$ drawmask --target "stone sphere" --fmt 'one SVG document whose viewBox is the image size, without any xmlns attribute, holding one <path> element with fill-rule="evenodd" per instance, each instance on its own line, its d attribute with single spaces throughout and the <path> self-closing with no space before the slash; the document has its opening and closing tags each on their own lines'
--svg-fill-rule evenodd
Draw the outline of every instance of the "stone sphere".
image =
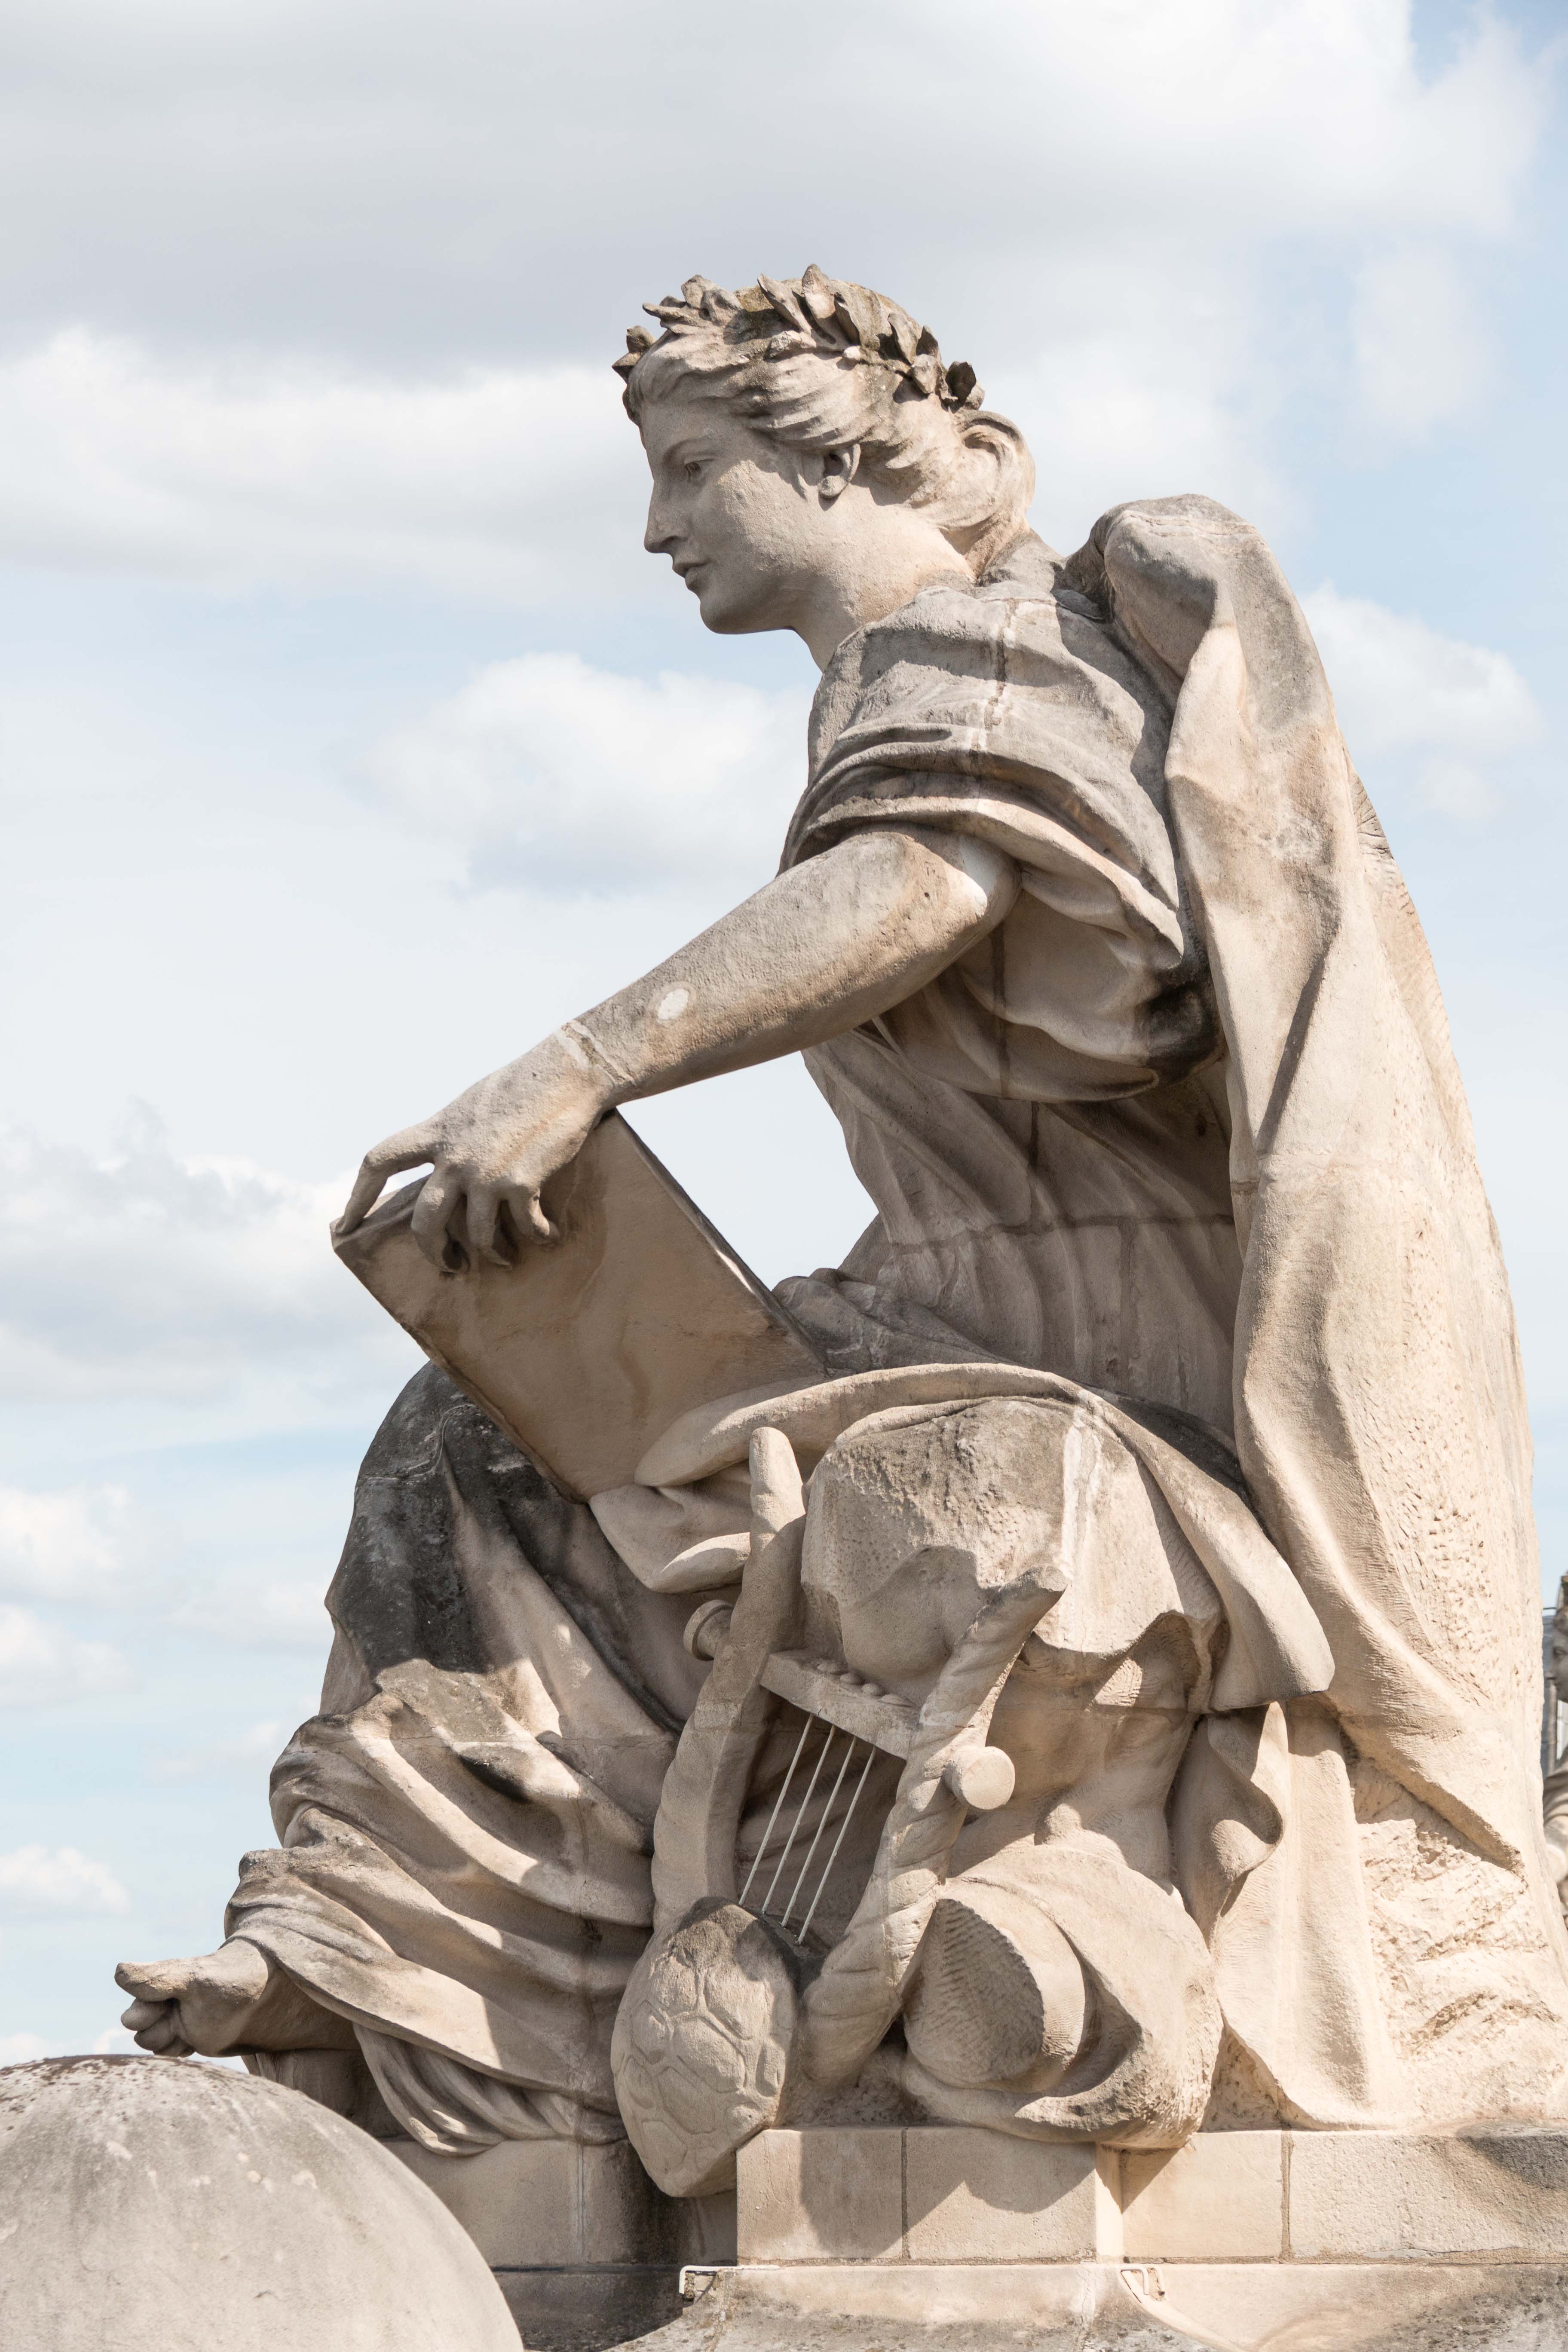
<svg viewBox="0 0 1568 2352">
<path fill-rule="evenodd" d="M 300 2094 L 227 2068 L 154 2058 L 84 2056 L 0 2069 L 0 2343 L 7 2352 L 519 2352 L 517 2331 L 479 2250 L 436 2197 L 392 2155 L 354 2126 Z"/>
</svg>

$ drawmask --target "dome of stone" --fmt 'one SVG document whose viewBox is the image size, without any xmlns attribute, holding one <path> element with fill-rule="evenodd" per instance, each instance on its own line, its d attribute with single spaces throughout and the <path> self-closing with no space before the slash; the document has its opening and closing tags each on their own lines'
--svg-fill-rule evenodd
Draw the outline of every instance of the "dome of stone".
<svg viewBox="0 0 1568 2352">
<path fill-rule="evenodd" d="M 0 2071 L 0 2341 L 8 2352 L 519 2352 L 518 2336 L 500 2293 L 475 2245 L 434 2195 L 389 2152 L 347 2121 L 302 2095 L 226 2067 L 153 2058 L 87 2057 L 39 2062 Z"/>
</svg>

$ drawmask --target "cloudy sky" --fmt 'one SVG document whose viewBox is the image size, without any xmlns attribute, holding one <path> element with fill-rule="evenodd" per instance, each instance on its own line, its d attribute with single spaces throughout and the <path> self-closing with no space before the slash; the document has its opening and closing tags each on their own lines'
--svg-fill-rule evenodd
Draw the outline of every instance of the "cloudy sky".
<svg viewBox="0 0 1568 2352">
<path fill-rule="evenodd" d="M 1535 1408 L 1546 1578 L 1568 1567 L 1563 1091 L 1552 1061 L 1562 992 L 1564 240 L 1561 0 L 798 0 L 785 17 L 719 0 L 11 0 L 0 83 L 0 777 L 6 823 L 0 933 L 8 1045 L 0 1183 L 0 2057 L 117 2045 L 112 1960 L 209 1948 L 241 1850 L 268 1841 L 266 1767 L 313 1697 L 327 1638 L 322 1609 L 360 1452 L 412 1353 L 330 1256 L 323 1228 L 362 1150 L 632 975 L 767 877 L 798 782 L 811 667 L 795 641 L 705 639 L 679 583 L 640 552 L 641 460 L 608 366 L 638 308 L 696 270 L 731 285 L 819 263 L 895 294 L 1026 427 L 1039 461 L 1037 527 L 1067 548 L 1117 499 L 1202 488 L 1262 525 L 1309 605 L 1352 744 L 1432 934 L 1519 1301 Z M 647 1108 L 636 1122 L 769 1279 L 839 1256 L 865 1217 L 830 1122 L 798 1069 L 781 1066 Z"/>
</svg>

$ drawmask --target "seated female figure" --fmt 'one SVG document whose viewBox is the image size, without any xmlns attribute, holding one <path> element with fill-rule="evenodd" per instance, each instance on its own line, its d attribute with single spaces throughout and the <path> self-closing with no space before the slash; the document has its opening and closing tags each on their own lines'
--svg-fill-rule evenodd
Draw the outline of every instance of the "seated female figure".
<svg viewBox="0 0 1568 2352">
<path fill-rule="evenodd" d="M 618 2134 L 610 2033 L 653 1916 L 648 1841 L 661 1787 L 707 1669 L 681 1645 L 694 1591 L 733 1584 L 746 1556 L 748 1441 L 762 1420 L 784 1431 L 807 1479 L 807 1544 L 866 1672 L 919 1696 L 948 1587 L 921 1563 L 980 1556 L 1001 1511 L 1048 1528 L 1054 1576 L 994 1715 L 1018 1770 L 1015 1804 L 958 1841 L 952 1891 L 886 2041 L 921 2111 L 1111 2137 L 1180 2138 L 1205 2113 L 1321 2124 L 1552 2112 L 1568 2001 L 1568 1953 L 1546 1875 L 1527 1757 L 1534 1591 L 1519 1376 L 1507 1296 L 1424 942 L 1342 744 L 1305 623 L 1256 533 L 1197 498 L 1117 509 L 1066 562 L 1026 528 L 1033 467 L 1018 434 L 896 305 L 814 271 L 734 295 L 693 278 L 619 362 L 654 479 L 647 529 L 719 633 L 794 629 L 820 666 L 805 787 L 774 880 L 665 963 L 368 1155 L 343 1216 L 352 1228 L 395 1171 L 431 1161 L 415 1226 L 436 1259 L 459 1211 L 481 1257 L 548 1241 L 540 1192 L 612 1107 L 786 1053 L 804 1052 L 879 1215 L 844 1265 L 782 1286 L 829 1377 L 763 1410 L 721 1398 L 656 1446 L 636 1486 L 573 1505 L 433 1369 L 411 1382 L 370 1451 L 330 1606 L 337 1635 L 321 1705 L 273 1775 L 280 1850 L 248 1857 L 218 1953 L 119 1972 L 145 2048 L 343 2053 L 405 2129 L 449 2150 L 538 2134 Z M 1013 2052 L 931 2021 L 988 1936 L 1026 1912 L 1038 1922 L 1040 2031 Z M 741 1838 L 755 1846 L 781 1766 L 767 1751 Z M 1485 1910 L 1485 1955 L 1457 1946 L 1446 1919 Z M 893 1609 L 864 1587 L 882 1543 Z"/>
</svg>

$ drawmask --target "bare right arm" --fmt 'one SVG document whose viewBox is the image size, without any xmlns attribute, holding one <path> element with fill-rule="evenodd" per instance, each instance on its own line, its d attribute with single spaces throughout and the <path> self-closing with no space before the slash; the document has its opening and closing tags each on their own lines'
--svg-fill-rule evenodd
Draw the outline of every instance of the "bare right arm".
<svg viewBox="0 0 1568 2352">
<path fill-rule="evenodd" d="M 815 1045 L 850 1029 L 910 996 L 1005 918 L 1019 888 L 1018 870 L 1007 856 L 965 836 L 894 828 L 860 833 L 784 873 L 648 973 L 459 1096 L 445 1109 L 369 1152 L 338 1228 L 349 1232 L 371 1208 L 389 1175 L 430 1160 L 435 1164 L 415 1213 L 414 1229 L 427 1255 L 440 1264 L 448 1227 L 461 1206 L 473 1247 L 500 1259 L 496 1228 L 503 1207 L 520 1237 L 550 1238 L 538 1194 L 544 1181 L 573 1157 L 609 1108 Z"/>
</svg>

